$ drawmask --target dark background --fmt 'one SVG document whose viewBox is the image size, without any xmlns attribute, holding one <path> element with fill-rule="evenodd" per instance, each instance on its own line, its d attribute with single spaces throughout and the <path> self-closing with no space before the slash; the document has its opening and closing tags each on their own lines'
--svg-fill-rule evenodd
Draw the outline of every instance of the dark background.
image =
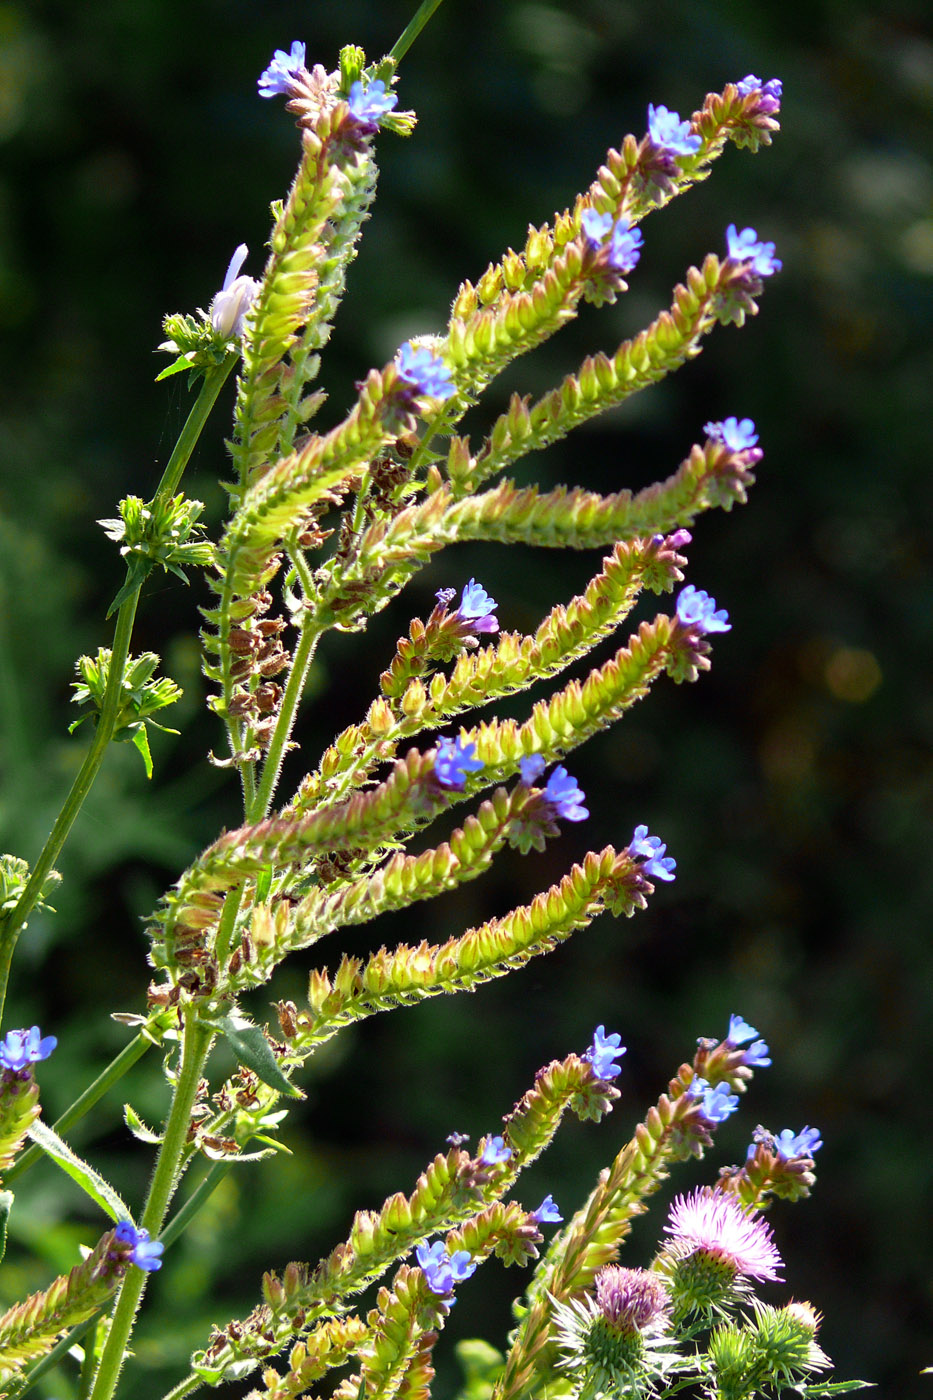
<svg viewBox="0 0 933 1400">
<path fill-rule="evenodd" d="M 617 1112 L 599 1128 L 569 1123 L 519 1194 L 530 1205 L 552 1190 L 569 1215 L 700 1034 L 719 1035 L 739 1010 L 766 1035 L 775 1056 L 703 1165 L 681 1170 L 670 1188 L 684 1189 L 741 1157 L 754 1125 L 822 1128 L 816 1197 L 772 1214 L 789 1284 L 768 1296 L 809 1298 L 827 1313 L 821 1340 L 843 1376 L 872 1378 L 886 1397 L 928 1394 L 918 1370 L 931 1363 L 930 904 L 930 466 L 933 44 L 920 5 L 709 3 L 447 1 L 402 66 L 401 99 L 422 121 L 410 142 L 382 135 L 380 194 L 324 366 L 327 424 L 349 403 L 354 381 L 412 332 L 441 329 L 454 290 L 586 187 L 607 146 L 643 129 L 649 100 L 691 113 L 706 92 L 750 72 L 784 78 L 783 134 L 757 157 L 729 148 L 708 182 L 644 224 L 645 252 L 626 299 L 577 323 L 494 385 L 476 432 L 515 389 L 542 391 L 592 349 L 613 347 L 667 305 L 672 284 L 737 222 L 776 242 L 785 265 L 745 330 L 718 330 L 697 363 L 518 471 L 522 479 L 638 487 L 673 470 L 710 417 L 754 416 L 767 454 L 747 508 L 698 521 L 689 578 L 730 609 L 734 631 L 716 641 L 714 671 L 693 688 L 660 682 L 648 703 L 572 758 L 593 815 L 542 856 L 504 857 L 487 878 L 394 924 L 340 939 L 343 948 L 449 933 L 525 900 L 591 846 L 623 842 L 641 820 L 668 840 L 679 874 L 631 923 L 605 917 L 553 956 L 479 993 L 369 1022 L 322 1054 L 284 1134 L 294 1156 L 231 1176 L 152 1284 L 136 1352 L 157 1373 L 132 1393 L 158 1396 L 211 1322 L 253 1305 L 262 1268 L 322 1253 L 344 1235 L 353 1209 L 405 1189 L 450 1131 L 492 1132 L 543 1062 L 584 1045 L 602 1021 L 629 1045 Z M 73 657 L 110 641 L 101 617 L 121 577 L 115 551 L 95 524 L 124 493 L 150 494 L 187 409 L 182 377 L 154 386 L 162 313 L 208 304 L 237 242 L 248 241 L 258 273 L 270 199 L 284 193 L 295 161 L 296 134 L 280 103 L 258 101 L 254 82 L 275 47 L 306 39 L 310 58 L 332 67 L 342 42 L 360 42 L 372 58 L 395 42 L 415 3 L 98 0 L 89 7 L 10 0 L 0 7 L 0 322 L 2 328 L 0 690 L 3 736 L 0 848 L 35 858 L 88 739 L 66 736 Z M 125 1039 L 107 1012 L 139 1009 L 146 977 L 141 919 L 191 856 L 239 811 L 233 783 L 203 757 L 222 737 L 205 713 L 194 630 L 204 590 L 154 578 L 142 603 L 135 647 L 156 649 L 187 694 L 176 715 L 182 738 L 156 737 L 153 784 L 129 747 L 113 750 L 64 856 L 57 917 L 35 918 L 18 954 L 9 1026 L 39 1022 L 62 1043 L 40 1075 L 53 1118 Z M 526 630 L 585 583 L 599 557 L 460 546 L 435 563 L 365 637 L 339 637 L 322 652 L 301 737 L 309 756 L 366 703 L 395 638 L 431 606 L 433 589 L 477 575 L 499 601 L 504 626 Z M 66 1180 L 44 1165 L 28 1177 L 0 1287 L 9 1300 L 46 1283 L 100 1228 Z M 161 1115 L 164 1091 L 153 1062 L 74 1136 L 138 1204 L 149 1162 L 118 1121 L 124 1095 L 151 1122 Z M 463 1289 L 449 1332 L 503 1342 L 518 1278 L 492 1265 Z M 229 394 L 185 482 L 218 520 Z M 661 1203 L 638 1227 L 625 1263 L 647 1262 L 662 1223 Z M 308 960 L 294 959 L 277 990 L 300 1000 Z M 444 1388 L 453 1384 L 450 1336 L 438 1346 Z M 61 1375 L 44 1393 L 72 1394 Z"/>
</svg>

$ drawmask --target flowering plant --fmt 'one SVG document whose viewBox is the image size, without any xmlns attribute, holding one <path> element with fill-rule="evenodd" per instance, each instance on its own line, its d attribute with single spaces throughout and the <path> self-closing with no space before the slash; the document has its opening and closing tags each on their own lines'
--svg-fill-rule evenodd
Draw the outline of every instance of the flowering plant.
<svg viewBox="0 0 933 1400">
<path fill-rule="evenodd" d="M 140 591 L 152 570 L 202 570 L 215 596 L 204 614 L 204 667 L 227 752 L 213 761 L 239 783 L 243 818 L 186 867 L 147 921 L 153 977 L 145 1009 L 121 1018 L 135 1037 L 54 1126 L 41 1117 L 38 1068 L 57 1048 L 37 1027 L 8 1030 L 0 1045 L 0 1218 L 15 1210 L 14 1182 L 44 1153 L 111 1220 L 79 1263 L 0 1316 L 0 1385 L 22 1396 L 54 1365 L 79 1358 L 81 1394 L 108 1400 L 120 1383 L 144 1290 L 229 1168 L 276 1152 L 309 1058 L 348 1024 L 503 976 L 552 949 L 604 911 L 633 917 L 677 867 L 643 822 L 624 846 L 591 853 L 531 903 L 437 945 L 401 946 L 311 971 L 305 1006 L 282 997 L 271 1028 L 256 997 L 287 959 L 336 931 L 432 897 L 483 874 L 504 846 L 537 850 L 588 814 L 585 795 L 562 759 L 619 718 L 661 678 L 692 682 L 710 665 L 711 637 L 730 630 L 727 611 L 684 577 L 690 525 L 704 510 L 743 502 L 762 454 L 751 419 L 713 421 L 670 478 L 639 493 L 519 488 L 502 472 L 685 364 L 718 325 L 742 325 L 780 264 L 772 244 L 729 224 L 723 244 L 674 289 L 671 307 L 612 353 L 592 356 L 535 403 L 516 395 L 477 444 L 458 430 L 504 367 L 555 334 L 587 302 L 600 307 L 623 295 L 646 247 L 641 223 L 708 174 L 728 142 L 755 150 L 776 132 L 781 83 L 747 78 L 709 96 L 691 119 L 652 105 L 643 139 L 628 135 L 573 204 L 457 293 L 445 333 L 411 339 L 361 383 L 352 410 L 325 431 L 310 427 L 324 400 L 313 384 L 376 187 L 378 139 L 414 130 L 393 88 L 416 24 L 378 64 L 348 46 L 334 71 L 308 66 L 303 42 L 276 52 L 257 82 L 260 98 L 283 99 L 298 128 L 298 168 L 286 201 L 277 205 L 263 275 L 243 274 L 249 250 L 239 245 L 207 310 L 165 319 L 166 376 L 184 372 L 200 391 L 151 501 L 128 495 L 102 526 L 125 560 L 111 647 L 79 659 L 74 701 L 90 707 L 94 737 L 47 842 L 31 870 L 19 856 L 1 858 L 0 1007 L 20 934 L 55 883 L 54 865 L 112 740 L 133 742 L 151 774 L 148 726 L 181 695 L 152 652 L 130 655 Z M 787 1384 L 814 1395 L 845 1388 L 808 1379 L 827 1365 L 809 1304 L 765 1305 L 749 1283 L 776 1278 L 781 1257 L 759 1213 L 775 1198 L 800 1199 L 812 1187 L 816 1130 L 759 1132 L 743 1165 L 678 1203 L 650 1271 L 611 1263 L 634 1217 L 676 1162 L 702 1155 L 769 1052 L 752 1028 L 735 1016 L 722 1042 L 703 1040 L 566 1225 L 550 1195 L 531 1211 L 510 1195 L 521 1173 L 547 1147 L 565 1111 L 599 1121 L 618 1097 L 622 1036 L 599 1025 L 588 1048 L 552 1061 L 474 1154 L 453 1138 L 406 1195 L 356 1215 L 348 1237 L 314 1267 L 299 1261 L 265 1277 L 255 1309 L 204 1336 L 171 1397 L 254 1377 L 253 1397 L 298 1397 L 344 1366 L 335 1396 L 423 1396 L 431 1383 L 433 1349 L 461 1284 L 494 1255 L 507 1266 L 537 1261 L 507 1353 L 491 1353 L 471 1396 L 667 1394 L 693 1383 L 703 1394 L 742 1397 Z M 413 619 L 380 677 L 379 693 L 283 797 L 282 768 L 318 646 L 333 630 L 360 632 L 444 546 L 467 539 L 609 551 L 582 594 L 549 612 L 530 636 L 507 630 L 482 582 L 441 589 L 430 617 Z M 152 1046 L 163 1049 L 167 1089 L 163 1128 L 152 1133 L 128 1107 L 126 1122 L 155 1160 L 149 1194 L 136 1212 L 64 1134 Z M 214 541 L 179 484 L 223 382 L 237 368 L 228 518 Z M 524 720 L 459 721 L 474 709 L 554 680 L 624 626 L 641 593 L 675 594 L 674 607 L 646 622 L 584 680 L 558 684 Z M 475 807 L 440 844 L 413 853 L 414 839 L 464 801 Z M 354 1297 L 384 1279 L 368 1312 L 352 1312 Z M 218 1046 L 237 1066 L 217 1081 Z M 563 1224 L 543 1253 L 545 1225 Z"/>
</svg>

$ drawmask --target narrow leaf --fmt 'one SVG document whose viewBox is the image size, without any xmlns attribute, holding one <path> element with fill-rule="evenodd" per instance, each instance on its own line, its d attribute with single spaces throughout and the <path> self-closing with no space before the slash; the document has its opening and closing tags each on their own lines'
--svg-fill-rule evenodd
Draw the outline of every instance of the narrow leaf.
<svg viewBox="0 0 933 1400">
<path fill-rule="evenodd" d="M 28 1136 L 116 1222 L 132 1219 L 131 1212 L 114 1188 L 93 1168 L 78 1157 L 54 1131 L 40 1120 L 34 1122 L 28 1130 Z"/>
<path fill-rule="evenodd" d="M 153 1145 L 161 1145 L 162 1137 L 147 1126 L 128 1102 L 124 1107 L 124 1120 L 131 1133 L 140 1141 Z"/>
<path fill-rule="evenodd" d="M 252 1070 L 263 1082 L 280 1093 L 296 1098 L 304 1097 L 301 1091 L 291 1084 L 279 1067 L 268 1041 L 260 1028 L 239 1018 L 224 1017 L 216 1019 L 205 1019 L 203 1023 L 221 1034 L 230 1046 L 240 1063 Z"/>
</svg>

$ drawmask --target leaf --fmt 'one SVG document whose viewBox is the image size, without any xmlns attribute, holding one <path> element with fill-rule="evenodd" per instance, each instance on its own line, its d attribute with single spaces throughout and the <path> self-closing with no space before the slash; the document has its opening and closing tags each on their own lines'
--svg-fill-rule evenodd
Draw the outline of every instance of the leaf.
<svg viewBox="0 0 933 1400">
<path fill-rule="evenodd" d="M 191 359 L 187 355 L 182 354 L 171 364 L 156 376 L 155 382 L 159 382 L 175 374 L 194 367 Z"/>
<path fill-rule="evenodd" d="M 108 619 L 142 584 L 148 574 L 154 566 L 155 561 L 140 555 L 134 555 L 127 569 L 127 575 L 123 585 L 109 606 L 106 615 Z"/>
<path fill-rule="evenodd" d="M 153 1145 L 161 1145 L 162 1137 L 153 1130 L 149 1128 L 128 1102 L 124 1107 L 124 1120 L 131 1133 L 140 1141 Z"/>
<path fill-rule="evenodd" d="M 303 1092 L 292 1085 L 279 1067 L 268 1041 L 260 1028 L 243 1019 L 228 1017 L 214 1019 L 204 1019 L 203 1023 L 223 1036 L 240 1062 L 251 1070 L 268 1086 L 289 1097 L 304 1098 Z"/>
<path fill-rule="evenodd" d="M 47 1125 L 40 1120 L 35 1121 L 28 1130 L 28 1136 L 116 1222 L 132 1219 L 131 1212 L 114 1188 L 92 1167 L 77 1156 L 63 1140 Z"/>
<path fill-rule="evenodd" d="M 146 727 L 143 723 L 132 727 L 132 742 L 141 755 L 145 766 L 147 778 L 151 780 L 153 768 Z"/>
<path fill-rule="evenodd" d="M 13 1192 L 3 1191 L 0 1194 L 0 1262 L 5 1254 L 7 1239 L 7 1228 L 14 1197 Z"/>
</svg>

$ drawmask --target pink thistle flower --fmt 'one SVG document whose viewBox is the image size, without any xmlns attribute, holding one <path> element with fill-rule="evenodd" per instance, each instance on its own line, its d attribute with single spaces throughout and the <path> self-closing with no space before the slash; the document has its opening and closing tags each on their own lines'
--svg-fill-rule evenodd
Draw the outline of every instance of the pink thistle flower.
<svg viewBox="0 0 933 1400">
<path fill-rule="evenodd" d="M 761 1280 L 776 1280 L 783 1263 L 773 1240 L 771 1229 L 761 1217 L 747 1214 L 733 1196 L 710 1188 L 701 1188 L 688 1195 L 675 1198 L 664 1230 L 672 1236 L 673 1252 L 682 1259 L 699 1253 L 730 1268 L 734 1274 Z"/>
</svg>

